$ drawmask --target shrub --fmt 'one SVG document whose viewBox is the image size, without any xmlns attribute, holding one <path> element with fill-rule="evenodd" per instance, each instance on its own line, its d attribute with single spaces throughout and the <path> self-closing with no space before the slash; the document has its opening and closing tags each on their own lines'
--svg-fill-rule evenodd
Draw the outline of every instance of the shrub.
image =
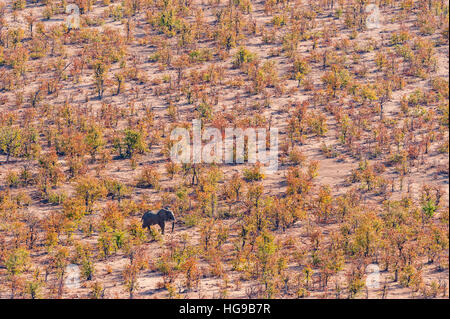
<svg viewBox="0 0 450 319">
<path fill-rule="evenodd" d="M 144 188 L 152 188 L 156 190 L 160 190 L 160 179 L 161 179 L 160 175 L 153 166 L 146 166 L 142 171 L 139 177 L 138 176 L 137 187 Z"/>
<path fill-rule="evenodd" d="M 347 87 L 351 81 L 351 76 L 347 69 L 334 66 L 333 66 L 331 71 L 327 72 L 322 78 L 322 80 L 328 87 L 330 89 L 333 91 L 333 96 L 335 97 L 338 90 L 342 89 Z"/>
<path fill-rule="evenodd" d="M 5 266 L 8 272 L 8 274 L 12 275 L 16 275 L 20 274 L 25 271 L 28 267 L 30 262 L 30 255 L 29 251 L 23 248 L 18 248 L 9 253 L 9 254 L 6 259 L 5 264 Z"/>
<path fill-rule="evenodd" d="M 171 178 L 172 180 L 176 174 L 181 171 L 181 169 L 180 165 L 171 161 L 165 165 L 166 169 L 166 171 Z"/>
<path fill-rule="evenodd" d="M 15 188 L 19 187 L 20 183 L 20 181 L 18 173 L 14 171 L 9 171 L 6 177 L 6 185 L 11 188 Z"/>
<path fill-rule="evenodd" d="M 408 31 L 404 30 L 402 30 L 392 34 L 391 39 L 390 41 L 392 45 L 396 45 L 405 43 L 407 41 L 411 38 L 411 36 Z"/>
<path fill-rule="evenodd" d="M 287 175 L 287 193 L 290 194 L 301 194 L 308 193 L 312 185 L 311 186 L 310 178 L 308 178 L 306 174 L 305 174 L 297 167 L 292 167 L 294 168 L 289 169 Z"/>
<path fill-rule="evenodd" d="M 248 182 L 259 181 L 263 179 L 264 179 L 265 175 L 261 172 L 261 164 L 259 163 L 255 164 L 255 165 L 248 169 L 244 169 L 243 176 L 244 174 L 244 180 L 246 180 Z"/>
<path fill-rule="evenodd" d="M 300 148 L 296 146 L 294 147 L 293 147 L 289 154 L 289 159 L 293 164 L 297 165 L 302 166 L 306 160 L 306 157 L 300 149 Z"/>
<path fill-rule="evenodd" d="M 60 193 L 54 192 L 52 192 L 48 194 L 48 198 L 47 199 L 50 204 L 55 205 L 59 205 L 63 203 L 66 199 L 67 198 L 67 194 L 63 192 L 58 192 Z"/>
<path fill-rule="evenodd" d="M 103 181 L 107 191 L 107 196 L 111 196 L 113 200 L 114 199 L 117 199 L 120 203 L 123 198 L 128 196 L 131 194 L 132 190 L 131 188 L 125 185 L 121 182 L 116 180 L 111 179 L 107 179 Z"/>
<path fill-rule="evenodd" d="M 240 47 L 238 51 L 236 53 L 234 57 L 233 65 L 237 67 L 240 67 L 245 64 L 253 61 L 256 59 L 256 55 L 247 50 L 245 47 Z"/>
</svg>

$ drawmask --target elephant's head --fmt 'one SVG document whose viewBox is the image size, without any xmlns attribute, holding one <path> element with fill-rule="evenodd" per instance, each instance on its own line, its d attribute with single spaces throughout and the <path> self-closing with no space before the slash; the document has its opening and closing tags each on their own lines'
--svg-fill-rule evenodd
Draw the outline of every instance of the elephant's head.
<svg viewBox="0 0 450 319">
<path fill-rule="evenodd" d="M 174 215 L 172 211 L 171 211 L 169 207 L 165 207 L 159 211 L 159 213 L 165 222 L 166 221 L 172 221 L 172 231 L 173 233 L 175 222 L 176 220 Z"/>
<path fill-rule="evenodd" d="M 173 213 L 170 209 L 169 207 L 163 207 L 165 208 L 161 209 L 160 213 L 166 222 L 167 221 L 175 221 L 175 217 Z"/>
</svg>

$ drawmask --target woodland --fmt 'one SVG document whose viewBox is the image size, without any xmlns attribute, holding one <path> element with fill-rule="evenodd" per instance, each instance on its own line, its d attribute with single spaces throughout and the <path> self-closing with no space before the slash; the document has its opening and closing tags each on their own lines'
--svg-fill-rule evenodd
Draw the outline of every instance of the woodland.
<svg viewBox="0 0 450 319">
<path fill-rule="evenodd" d="M 0 298 L 52 298 L 379 298 L 449 298 L 449 2 L 441 0 L 0 0 Z M 178 164 L 170 160 L 171 130 L 177 127 L 191 128 L 193 119 L 201 120 L 202 128 L 214 127 L 224 134 L 225 128 L 279 128 L 278 171 L 267 174 L 263 163 Z M 142 214 L 169 206 L 177 219 L 173 231 L 168 227 L 163 235 L 158 225 L 142 228 Z M 368 28 L 369 6 L 380 8 L 376 26 Z M 78 285 L 71 285 L 67 280 L 71 264 L 79 268 Z M 366 283 L 374 264 L 379 280 L 376 288 Z M 75 5 L 79 12 L 68 10 L 69 5 Z"/>
</svg>

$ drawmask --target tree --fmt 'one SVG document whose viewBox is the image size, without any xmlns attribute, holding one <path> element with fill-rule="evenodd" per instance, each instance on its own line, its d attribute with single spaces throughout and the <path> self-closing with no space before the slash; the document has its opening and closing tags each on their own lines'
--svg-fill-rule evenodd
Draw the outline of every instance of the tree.
<svg viewBox="0 0 450 319">
<path fill-rule="evenodd" d="M 164 9 L 161 12 L 159 20 L 159 25 L 160 25 L 163 32 L 169 37 L 171 37 L 175 35 L 180 27 L 180 20 L 178 19 L 176 11 L 171 1 L 166 1 L 164 5 Z"/>
<path fill-rule="evenodd" d="M 253 61 L 256 59 L 256 55 L 247 50 L 245 47 L 240 47 L 238 51 L 236 52 L 235 57 L 233 63 L 236 67 L 240 67 L 245 64 Z"/>
<path fill-rule="evenodd" d="M 122 274 L 123 275 L 123 279 L 129 293 L 129 299 L 133 299 L 135 291 L 139 288 L 137 280 L 137 278 L 139 271 L 138 267 L 135 264 L 131 263 L 133 264 L 126 265 L 124 270 Z"/>
<path fill-rule="evenodd" d="M 106 62 L 99 60 L 95 62 L 93 66 L 94 70 L 94 76 L 96 89 L 98 94 L 98 98 L 101 100 L 103 96 L 105 88 L 105 83 L 107 75 L 109 69 L 109 65 Z"/>
<path fill-rule="evenodd" d="M 183 74 L 183 70 L 189 67 L 190 60 L 188 55 L 184 54 L 174 61 L 173 64 L 174 68 L 177 70 L 178 78 L 178 84 L 180 87 Z"/>
<path fill-rule="evenodd" d="M 380 109 L 380 119 L 383 120 L 383 108 L 385 103 L 391 98 L 392 90 L 392 85 L 390 81 L 383 81 L 376 87 L 377 89 L 377 96 L 379 97 Z"/>
<path fill-rule="evenodd" d="M 48 194 L 48 188 L 51 186 L 55 186 L 61 181 L 63 177 L 63 173 L 60 165 L 58 161 L 58 157 L 54 148 L 52 148 L 50 152 L 42 155 L 38 160 L 39 166 L 38 180 L 42 188 L 43 194 Z"/>
<path fill-rule="evenodd" d="M 86 208 L 86 212 L 92 212 L 93 205 L 96 200 L 100 198 L 105 197 L 107 191 L 103 183 L 100 182 L 97 178 L 89 177 L 80 178 L 76 186 L 77 195 L 81 197 L 84 201 Z"/>
<path fill-rule="evenodd" d="M 0 150 L 7 156 L 6 161 L 8 163 L 11 156 L 17 156 L 20 154 L 20 150 L 22 146 L 22 133 L 20 129 L 12 126 L 6 126 L 1 128 L 0 133 Z"/>
<path fill-rule="evenodd" d="M 17 289 L 20 283 L 18 276 L 27 270 L 29 266 L 30 262 L 30 255 L 29 251 L 23 248 L 19 247 L 8 254 L 5 262 L 5 266 L 7 270 L 8 278 L 10 280 L 11 288 L 11 298 L 14 298 Z"/>
<path fill-rule="evenodd" d="M 28 15 L 26 15 L 25 19 L 28 24 L 30 32 L 30 37 L 33 38 L 33 28 L 34 24 L 38 21 L 37 17 L 33 15 L 33 12 L 29 12 Z"/>
<path fill-rule="evenodd" d="M 55 249 L 55 252 L 51 260 L 51 264 L 54 269 L 56 269 L 56 275 L 58 282 L 58 297 L 61 297 L 63 293 L 64 285 L 64 277 L 66 272 L 66 268 L 69 263 L 69 249 L 66 247 L 60 246 Z"/>
<path fill-rule="evenodd" d="M 353 267 L 347 275 L 347 280 L 349 296 L 350 299 L 354 298 L 357 294 L 361 292 L 365 285 L 363 278 L 363 271 L 353 266 Z"/>
<path fill-rule="evenodd" d="M 347 69 L 333 65 L 332 67 L 332 71 L 327 72 L 322 78 L 322 80 L 333 92 L 333 97 L 336 97 L 336 94 L 338 90 L 347 87 L 351 80 L 351 78 L 350 74 Z"/>
<path fill-rule="evenodd" d="M 123 198 L 131 194 L 132 191 L 130 187 L 128 187 L 119 181 L 115 180 L 111 180 L 107 179 L 109 180 L 105 180 L 105 185 L 108 193 L 109 194 L 107 195 L 112 197 L 112 199 L 117 199 L 119 203 L 120 203 Z"/>
<path fill-rule="evenodd" d="M 30 159 L 34 159 L 38 158 L 41 151 L 41 147 L 39 143 L 39 134 L 38 130 L 34 127 L 30 125 L 31 126 L 29 126 L 23 130 L 22 135 L 23 145 L 22 149 L 22 153 L 21 155 L 25 158 Z"/>
<path fill-rule="evenodd" d="M 261 280 L 264 285 L 267 298 L 271 298 L 275 292 L 275 288 L 274 281 L 276 274 L 276 255 L 278 248 L 274 241 L 274 236 L 268 232 L 264 231 L 256 239 L 256 245 L 257 249 L 255 253 L 256 255 L 256 274 Z"/>
<path fill-rule="evenodd" d="M 298 86 L 300 87 L 301 82 L 306 75 L 310 72 L 310 68 L 307 61 L 302 58 L 298 57 L 294 60 L 293 65 L 293 76 L 298 82 Z"/>
<path fill-rule="evenodd" d="M 119 95 L 124 89 L 125 76 L 124 72 L 119 72 L 115 73 L 114 77 L 117 83 L 117 88 L 116 95 Z"/>
<path fill-rule="evenodd" d="M 85 142 L 86 143 L 88 150 L 92 158 L 92 163 L 93 161 L 94 163 L 96 154 L 98 154 L 106 144 L 103 137 L 103 133 L 101 127 L 97 125 L 93 124 L 89 129 L 85 137 L 84 143 Z"/>
<path fill-rule="evenodd" d="M 136 153 L 142 153 L 146 151 L 147 147 L 145 143 L 145 139 L 143 133 L 139 131 L 131 129 L 126 129 L 122 132 L 124 136 L 122 140 L 123 141 L 116 139 L 114 147 L 118 150 L 120 156 L 124 158 L 131 158 Z"/>
<path fill-rule="evenodd" d="M 17 0 L 13 1 L 12 7 L 14 11 L 18 11 L 23 10 L 26 6 L 26 0 Z"/>
</svg>

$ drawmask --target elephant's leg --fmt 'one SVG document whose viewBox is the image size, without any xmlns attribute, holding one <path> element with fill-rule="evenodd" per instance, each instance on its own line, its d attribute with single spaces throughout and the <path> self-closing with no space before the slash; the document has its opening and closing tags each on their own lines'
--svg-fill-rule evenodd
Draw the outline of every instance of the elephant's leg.
<svg viewBox="0 0 450 319">
<path fill-rule="evenodd" d="M 164 234 L 165 224 L 166 223 L 163 222 L 159 223 L 160 229 L 161 227 L 162 234 Z"/>
</svg>

